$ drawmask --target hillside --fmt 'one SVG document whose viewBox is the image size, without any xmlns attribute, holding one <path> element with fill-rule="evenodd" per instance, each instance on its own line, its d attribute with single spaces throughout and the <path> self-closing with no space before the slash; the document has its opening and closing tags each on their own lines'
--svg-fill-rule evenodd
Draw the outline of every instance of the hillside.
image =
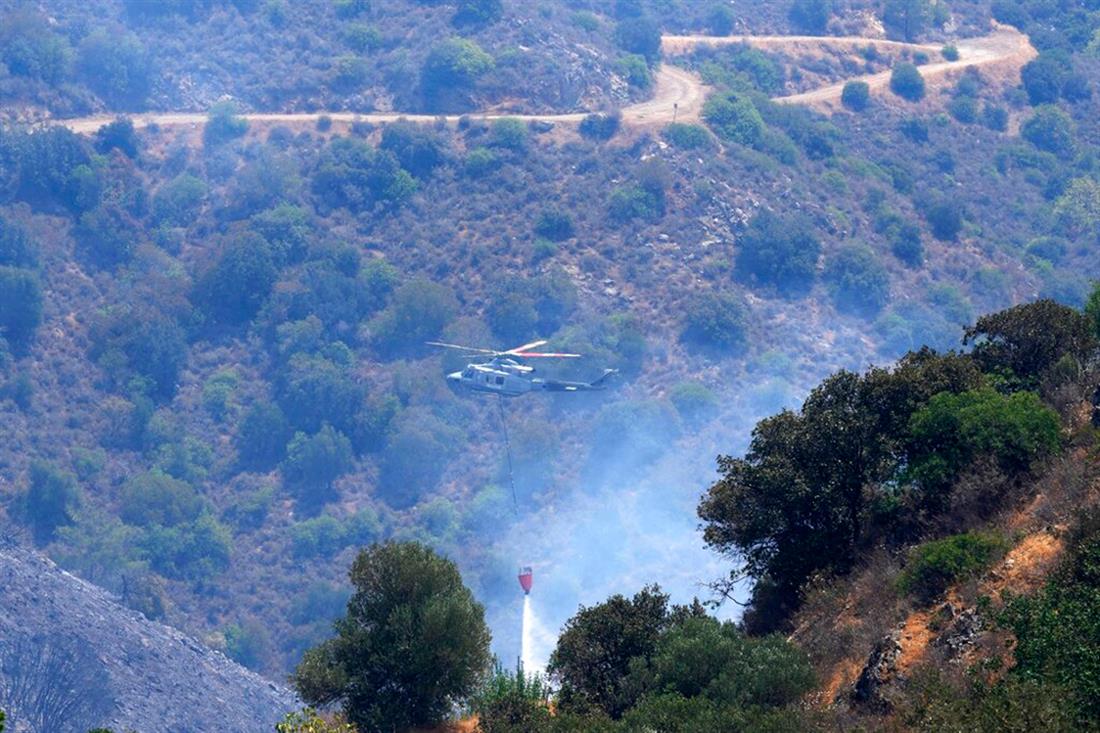
<svg viewBox="0 0 1100 733">
<path fill-rule="evenodd" d="M 91 728 L 110 727 L 120 730 L 257 733 L 272 730 L 275 723 L 300 704 L 292 692 L 259 677 L 191 638 L 119 605 L 111 595 L 62 571 L 41 555 L 4 539 L 0 548 L 0 577 L 4 601 L 0 610 L 0 706 L 19 731 L 37 733 L 74 731 L 84 733 Z"/>
<path fill-rule="evenodd" d="M 1097 274 L 1095 18 L 1069 14 L 1059 47 L 1024 6 L 991 29 L 986 4 L 957 2 L 910 39 L 881 24 L 878 4 L 850 2 L 818 31 L 865 40 L 701 42 L 716 22 L 707 4 L 625 3 L 502 3 L 499 19 L 454 25 L 461 3 L 164 3 L 154 16 L 140 3 L 88 3 L 2 4 L 0 99 L 13 120 L 71 119 L 67 124 L 0 127 L 0 305 L 6 347 L 0 352 L 0 507 L 23 541 L 149 616 L 177 626 L 253 668 L 280 679 L 329 629 L 347 599 L 346 568 L 357 547 L 384 539 L 419 539 L 454 557 L 489 615 L 499 656 L 514 659 L 518 642 L 515 565 L 536 566 L 544 621 L 554 631 L 578 606 L 658 580 L 682 603 L 729 570 L 729 560 L 702 547 L 692 510 L 719 454 L 740 454 L 757 419 L 795 404 L 831 371 L 888 362 L 921 345 L 952 349 L 977 314 L 1042 297 L 1081 307 Z M 504 404 L 450 391 L 442 377 L 467 361 L 426 348 L 427 339 L 504 348 L 540 337 L 585 359 L 547 367 L 547 375 L 588 380 L 617 367 L 621 378 L 604 394 L 531 396 Z M 450 49 L 482 70 L 462 83 L 463 99 L 425 100 L 422 75 L 432 48 L 453 34 L 465 39 Z M 730 33 L 805 33 L 784 3 L 730 4 Z M 147 70 L 142 94 L 121 102 L 89 72 L 104 33 L 121 35 L 116 81 Z M 892 68 L 910 62 L 928 73 L 921 95 L 891 91 Z M 877 637 L 836 663 L 838 690 L 851 684 Z M 839 101 L 850 80 L 872 79 L 864 104 Z M 348 88 L 336 79 L 347 65 L 362 72 Z M 53 75 L 27 62 L 60 59 Z M 641 43 L 619 31 L 644 26 Z"/>
</svg>

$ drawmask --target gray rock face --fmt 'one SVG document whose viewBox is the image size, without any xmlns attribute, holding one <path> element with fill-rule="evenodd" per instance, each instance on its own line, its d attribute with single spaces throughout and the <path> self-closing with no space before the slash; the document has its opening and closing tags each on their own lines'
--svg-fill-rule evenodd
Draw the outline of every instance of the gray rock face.
<svg viewBox="0 0 1100 733">
<path fill-rule="evenodd" d="M 142 733 L 270 733 L 285 713 L 302 706 L 292 692 L 255 674 L 170 627 L 149 620 L 120 604 L 106 591 L 74 577 L 34 550 L 0 540 L 0 709 L 7 711 L 10 728 L 18 733 L 83 733 L 97 726 Z"/>
</svg>

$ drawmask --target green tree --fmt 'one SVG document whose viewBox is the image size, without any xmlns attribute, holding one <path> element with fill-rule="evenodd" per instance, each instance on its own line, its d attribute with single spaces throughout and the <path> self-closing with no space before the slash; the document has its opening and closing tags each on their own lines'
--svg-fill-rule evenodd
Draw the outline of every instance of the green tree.
<svg viewBox="0 0 1100 733">
<path fill-rule="evenodd" d="M 681 332 L 681 340 L 692 345 L 736 352 L 744 347 L 746 343 L 748 314 L 746 307 L 741 299 L 729 293 L 706 292 L 696 295 L 690 299 L 686 309 Z"/>
<path fill-rule="evenodd" d="M 1073 309 L 1050 300 L 1039 300 L 984 316 L 965 332 L 964 343 L 974 343 L 973 356 L 986 372 L 1009 373 L 1025 387 L 1037 386 L 1046 372 L 1066 356 L 1083 365 L 1088 361 L 1098 346 L 1089 317 Z"/>
<path fill-rule="evenodd" d="M 307 703 L 322 705 L 340 702 L 348 719 L 362 731 L 392 731 L 438 724 L 452 711 L 454 705 L 474 695 L 490 666 L 490 634 L 484 620 L 484 610 L 465 586 L 455 564 L 419 543 L 386 543 L 362 550 L 351 567 L 350 578 L 355 591 L 349 603 L 346 616 L 335 623 L 336 637 L 306 652 L 294 675 L 294 685 Z"/>
<path fill-rule="evenodd" d="M 408 199 L 417 188 L 416 181 L 403 169 L 394 153 L 387 150 L 378 151 L 365 142 L 351 138 L 340 137 L 331 141 L 321 154 L 317 169 L 312 178 L 312 189 L 328 205 L 334 207 L 345 207 L 355 211 L 367 209 L 376 203 L 384 205 L 398 205 Z"/>
<path fill-rule="evenodd" d="M 33 271 L 14 267 L 0 266 L 0 338 L 4 339 L 15 349 L 21 351 L 28 347 L 42 318 L 43 298 L 38 277 Z"/>
<path fill-rule="evenodd" d="M 1051 104 L 1037 107 L 1035 111 L 1021 126 L 1021 136 L 1039 149 L 1063 157 L 1070 157 L 1075 149 L 1075 125 L 1067 113 Z"/>
<path fill-rule="evenodd" d="M 282 465 L 284 479 L 289 489 L 303 504 L 316 507 L 334 498 L 333 485 L 334 481 L 353 467 L 353 453 L 349 439 L 326 423 L 316 434 L 310 435 L 300 432 L 296 433 L 286 448 L 287 457 Z"/>
<path fill-rule="evenodd" d="M 984 571 L 1005 549 L 1005 540 L 997 535 L 974 532 L 967 532 L 924 543 L 914 548 L 902 574 L 898 577 L 898 588 L 904 592 L 916 594 L 923 601 L 930 602 L 944 592 L 950 585 L 968 577 L 972 577 Z"/>
<path fill-rule="evenodd" d="M 774 288 L 784 294 L 795 296 L 809 289 L 813 282 L 820 250 L 820 245 L 808 220 L 798 216 L 780 216 L 767 211 L 760 211 L 753 219 L 739 241 L 739 249 L 736 259 L 737 273 L 743 280 Z"/>
<path fill-rule="evenodd" d="M 435 338 L 453 318 L 458 308 L 457 301 L 451 290 L 444 286 L 424 279 L 414 279 L 404 284 L 395 291 L 390 305 L 370 322 L 372 341 L 385 351 L 394 351 L 420 345 L 425 341 Z"/>
<path fill-rule="evenodd" d="M 876 313 L 889 301 L 889 280 L 886 270 L 867 246 L 850 245 L 841 248 L 826 266 L 824 277 L 837 308 L 843 312 L 853 313 L 868 316 Z"/>
<path fill-rule="evenodd" d="M 417 178 L 423 179 L 429 177 L 435 169 L 447 161 L 449 153 L 446 140 L 437 132 L 424 125 L 403 121 L 399 121 L 385 126 L 382 133 L 380 149 L 393 153 L 402 167 Z"/>
<path fill-rule="evenodd" d="M 963 207 L 956 198 L 948 197 L 934 199 L 925 206 L 923 213 L 930 227 L 933 236 L 942 241 L 955 241 L 963 226 Z"/>
<path fill-rule="evenodd" d="M 106 153 L 113 149 L 118 149 L 131 159 L 136 158 L 140 149 L 140 142 L 137 136 L 132 120 L 127 117 L 119 116 L 109 123 L 100 128 L 96 133 L 95 137 L 97 150 L 102 153 Z"/>
<path fill-rule="evenodd" d="M 291 428 L 283 412 L 278 405 L 267 402 L 258 402 L 248 409 L 241 420 L 235 440 L 240 462 L 244 467 L 262 471 L 271 469 L 282 460 L 285 454 L 285 446 L 291 436 Z"/>
<path fill-rule="evenodd" d="M 625 687 L 631 661 L 637 658 L 648 660 L 657 648 L 658 639 L 670 622 L 668 596 L 657 586 L 649 586 L 636 593 L 631 600 L 619 594 L 596 606 L 582 607 L 565 624 L 549 661 L 548 672 L 560 685 L 558 700 L 559 709 L 584 713 L 591 709 L 597 709 L 617 719 L 636 702 L 633 692 Z"/>
<path fill-rule="evenodd" d="M 625 17 L 616 23 L 614 34 L 615 43 L 622 50 L 643 56 L 650 65 L 654 64 L 659 60 L 661 41 L 660 29 L 655 21 L 647 17 Z"/>
<path fill-rule="evenodd" d="M 101 29 L 93 31 L 81 41 L 79 49 L 79 68 L 87 84 L 101 96 L 110 108 L 136 110 L 142 107 L 151 90 L 154 74 L 151 59 L 138 38 L 132 34 L 113 34 Z"/>
<path fill-rule="evenodd" d="M 886 0 L 883 10 L 883 23 L 892 36 L 900 38 L 906 41 L 913 41 L 925 31 L 933 18 L 933 9 L 931 0 Z"/>
<path fill-rule="evenodd" d="M 1060 424 L 1057 413 L 1044 405 L 1034 392 L 1017 392 L 1007 396 L 989 389 L 935 395 L 927 404 L 913 414 L 909 428 L 906 475 L 921 487 L 921 503 L 937 511 L 945 506 L 952 484 L 959 474 L 979 457 L 994 460 L 1007 475 L 1015 476 L 1028 470 L 1035 460 L 1056 452 L 1061 445 Z"/>
<path fill-rule="evenodd" d="M 487 25 L 499 21 L 503 14 L 503 0 L 459 0 L 455 13 L 451 22 L 458 26 L 471 25 Z"/>
<path fill-rule="evenodd" d="M 51 541 L 59 528 L 72 525 L 75 520 L 75 514 L 81 503 L 81 494 L 75 478 L 72 474 L 62 471 L 52 464 L 41 460 L 34 460 L 31 464 L 29 474 L 29 485 L 24 498 L 26 514 L 37 542 L 41 544 Z"/>
<path fill-rule="evenodd" d="M 38 250 L 37 243 L 31 238 L 23 227 L 17 223 L 0 215 L 0 266 L 19 268 L 34 269 L 38 264 Z"/>
<path fill-rule="evenodd" d="M 155 470 L 136 475 L 127 481 L 122 488 L 119 516 L 129 524 L 146 527 L 152 525 L 173 526 L 196 520 L 202 511 L 203 501 L 194 489 L 185 482 Z"/>
<path fill-rule="evenodd" d="M 868 83 L 861 81 L 856 80 L 847 82 L 843 88 L 841 98 L 841 103 L 849 109 L 858 112 L 865 110 L 868 106 L 870 101 L 870 89 Z"/>
<path fill-rule="evenodd" d="M 159 224 L 176 227 L 191 225 L 197 217 L 199 208 L 207 195 L 207 187 L 200 179 L 188 174 L 182 174 L 160 187 L 153 199 L 153 213 Z"/>
<path fill-rule="evenodd" d="M 754 104 L 748 97 L 731 92 L 712 95 L 706 102 L 703 111 L 703 118 L 719 137 L 725 140 L 750 147 L 761 145 L 766 129 L 763 119 Z"/>
<path fill-rule="evenodd" d="M 918 68 L 910 63 L 903 62 L 896 65 L 892 70 L 889 89 L 899 96 L 913 102 L 921 100 L 925 95 L 925 82 Z"/>
<path fill-rule="evenodd" d="M 734 28 L 735 16 L 731 8 L 723 3 L 715 4 L 707 11 L 705 25 L 710 34 L 716 36 L 725 36 L 730 34 Z"/>
<path fill-rule="evenodd" d="M 1044 52 L 1021 68 L 1021 79 L 1031 104 L 1035 106 L 1056 103 L 1062 97 L 1062 89 L 1072 71 L 1069 60 L 1058 53 Z"/>
<path fill-rule="evenodd" d="M 203 132 L 204 143 L 208 146 L 215 146 L 243 136 L 248 130 L 248 121 L 239 115 L 236 105 L 230 101 L 216 103 L 210 108 Z"/>
<path fill-rule="evenodd" d="M 794 0 L 789 11 L 789 17 L 792 23 L 802 32 L 816 35 L 820 35 L 825 33 L 832 9 L 830 0 Z"/>
<path fill-rule="evenodd" d="M 487 53 L 474 41 L 461 38 L 450 38 L 434 46 L 426 58 L 420 74 L 421 90 L 428 108 L 436 109 L 449 104 L 449 97 L 446 92 L 464 92 L 474 85 L 479 78 L 494 68 L 495 64 L 492 56 Z"/>
<path fill-rule="evenodd" d="M 197 305 L 217 324 L 237 324 L 246 323 L 254 317 L 275 283 L 278 273 L 273 261 L 269 245 L 260 235 L 247 232 L 233 240 L 226 248 L 212 268 L 203 274 L 196 285 L 194 296 Z"/>
</svg>

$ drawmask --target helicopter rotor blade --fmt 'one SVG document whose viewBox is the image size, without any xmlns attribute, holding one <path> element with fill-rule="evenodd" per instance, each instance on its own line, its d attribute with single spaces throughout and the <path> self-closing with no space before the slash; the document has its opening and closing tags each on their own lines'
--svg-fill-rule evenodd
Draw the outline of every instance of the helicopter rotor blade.
<svg viewBox="0 0 1100 733">
<path fill-rule="evenodd" d="M 429 341 L 425 344 L 439 347 L 465 351 L 475 353 L 495 355 L 499 353 L 499 352 L 492 350 L 440 342 Z"/>
<path fill-rule="evenodd" d="M 529 352 L 516 355 L 521 358 L 580 358 L 581 354 L 567 353 L 542 353 Z"/>
<path fill-rule="evenodd" d="M 543 340 L 539 340 L 499 353 L 511 355 L 523 355 L 521 352 L 544 345 L 549 342 L 543 338 Z"/>
</svg>

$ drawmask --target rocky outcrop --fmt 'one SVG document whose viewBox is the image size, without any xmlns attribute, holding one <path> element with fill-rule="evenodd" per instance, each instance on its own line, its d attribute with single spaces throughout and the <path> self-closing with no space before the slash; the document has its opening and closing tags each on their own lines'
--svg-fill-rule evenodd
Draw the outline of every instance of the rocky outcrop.
<svg viewBox="0 0 1100 733">
<path fill-rule="evenodd" d="M 0 709 L 6 710 L 11 731 L 34 733 L 81 733 L 98 726 L 143 733 L 261 733 L 271 733 L 278 719 L 301 704 L 290 691 L 247 670 L 183 634 L 120 605 L 111 594 L 64 571 L 36 551 L 0 539 Z"/>
<path fill-rule="evenodd" d="M 851 692 L 852 702 L 878 710 L 890 709 L 890 702 L 887 689 L 895 680 L 897 672 L 897 663 L 902 651 L 900 640 L 901 630 L 899 629 L 882 638 L 873 649 L 864 667 Z"/>
</svg>

